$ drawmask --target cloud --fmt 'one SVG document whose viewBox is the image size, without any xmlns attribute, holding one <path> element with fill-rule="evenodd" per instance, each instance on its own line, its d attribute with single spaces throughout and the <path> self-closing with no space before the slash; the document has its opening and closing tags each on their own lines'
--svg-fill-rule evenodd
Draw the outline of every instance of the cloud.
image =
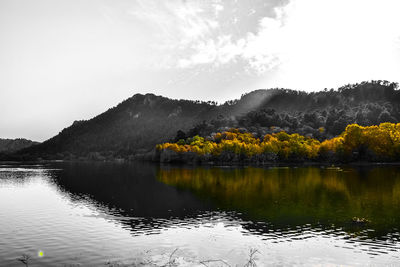
<svg viewBox="0 0 400 267">
<path fill-rule="evenodd" d="M 216 67 L 234 62 L 239 59 L 244 60 L 247 64 L 246 68 L 257 72 L 262 73 L 274 67 L 280 63 L 278 54 L 281 48 L 276 40 L 281 40 L 282 16 L 281 9 L 276 9 L 277 18 L 264 17 L 260 20 L 256 35 L 250 31 L 244 36 L 234 39 L 232 34 L 219 35 L 212 38 L 198 40 L 191 43 L 192 53 L 185 57 L 178 60 L 178 67 L 185 68 L 195 67 L 200 64 L 209 64 L 214 67 Z M 250 14 L 254 14 L 254 10 Z"/>
<path fill-rule="evenodd" d="M 171 69 L 176 67 L 180 58 L 189 54 L 195 54 L 194 46 L 200 44 L 205 40 L 209 39 L 217 30 L 219 26 L 217 18 L 223 7 L 218 1 L 184 1 L 178 0 L 164 1 L 138 0 L 135 7 L 129 9 L 129 14 L 137 21 L 136 24 L 147 27 L 147 34 L 141 36 L 146 36 L 149 45 L 158 59 L 156 60 L 149 60 L 149 67 L 157 69 Z M 198 55 L 197 58 L 202 58 L 204 55 Z"/>
<path fill-rule="evenodd" d="M 243 68 L 258 75 L 262 75 L 273 69 L 279 68 L 281 76 L 285 76 L 301 84 L 305 83 L 304 79 L 309 79 L 309 74 L 320 75 L 327 83 L 334 76 L 339 76 L 341 80 L 369 79 L 383 77 L 398 79 L 399 57 L 400 16 L 396 14 L 400 8 L 400 2 L 393 0 L 374 1 L 370 0 L 310 0 L 304 1 L 292 0 L 289 4 L 273 8 L 275 16 L 265 16 L 259 20 L 256 30 L 250 31 L 242 36 L 236 36 L 228 32 L 218 35 L 206 34 L 199 38 L 187 43 L 190 47 L 177 62 L 177 66 L 181 68 L 190 68 L 206 64 L 214 68 L 240 60 L 246 63 Z"/>
<path fill-rule="evenodd" d="M 229 63 L 235 60 L 235 58 L 243 53 L 245 42 L 243 39 L 240 40 L 235 43 L 232 42 L 230 35 L 222 35 L 224 36 L 219 36 L 217 40 L 212 39 L 204 40 L 192 46 L 195 52 L 187 58 L 183 58 L 178 61 L 178 67 L 185 68 L 192 67 L 196 66 L 200 64 L 213 64 L 217 66 Z"/>
<path fill-rule="evenodd" d="M 284 1 L 271 1 L 266 4 L 262 1 L 252 0 L 245 5 L 241 2 L 225 2 L 217 0 L 201 1 L 167 1 L 163 2 L 147 0 L 138 2 L 138 8 L 132 9 L 129 14 L 150 26 L 150 33 L 155 38 L 149 42 L 157 53 L 165 53 L 162 57 L 151 66 L 154 67 L 170 69 L 175 67 L 182 68 L 192 68 L 202 65 L 209 65 L 209 67 L 217 67 L 234 62 L 241 58 L 247 60 L 250 68 L 264 69 L 273 63 L 275 58 L 269 54 L 259 53 L 261 49 L 254 50 L 257 37 L 254 33 L 259 31 L 259 27 L 264 27 L 267 19 L 276 16 L 274 5 L 280 5 Z M 270 21 L 276 24 L 277 20 Z"/>
</svg>

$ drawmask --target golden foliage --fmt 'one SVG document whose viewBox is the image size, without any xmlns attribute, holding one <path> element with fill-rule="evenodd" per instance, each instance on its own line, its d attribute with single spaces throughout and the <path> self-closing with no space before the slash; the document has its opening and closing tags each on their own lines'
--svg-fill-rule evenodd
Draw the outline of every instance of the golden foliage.
<svg viewBox="0 0 400 267">
<path fill-rule="evenodd" d="M 345 130 L 340 136 L 320 142 L 315 139 L 297 134 L 289 134 L 283 131 L 276 133 L 265 135 L 262 139 L 256 138 L 250 133 L 242 133 L 237 129 L 233 129 L 221 133 L 217 133 L 207 140 L 202 137 L 196 136 L 185 140 L 181 140 L 177 143 L 168 143 L 160 144 L 155 147 L 159 150 L 163 150 L 168 149 L 180 153 L 193 152 L 199 155 L 208 155 L 219 156 L 225 152 L 245 156 L 249 158 L 257 155 L 270 154 L 276 155 L 279 159 L 286 160 L 295 159 L 310 160 L 335 156 L 339 158 L 346 157 L 350 157 L 355 154 L 359 155 L 362 153 L 370 157 L 374 160 L 395 160 L 400 158 L 400 123 L 383 123 L 378 126 L 367 126 L 365 127 L 355 124 L 348 125 Z"/>
</svg>

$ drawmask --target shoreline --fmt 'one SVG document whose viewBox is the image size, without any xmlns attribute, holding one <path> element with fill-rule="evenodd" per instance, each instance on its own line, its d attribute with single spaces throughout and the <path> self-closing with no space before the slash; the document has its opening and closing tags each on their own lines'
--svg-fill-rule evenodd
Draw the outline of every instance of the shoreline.
<svg viewBox="0 0 400 267">
<path fill-rule="evenodd" d="M 400 162 L 371 162 L 367 161 L 347 162 L 320 162 L 316 161 L 294 162 L 267 162 L 263 163 L 241 162 L 217 162 L 213 161 L 191 162 L 183 162 L 177 161 L 167 162 L 163 162 L 151 160 L 139 159 L 125 159 L 120 158 L 112 160 L 95 160 L 91 159 L 71 160 L 43 160 L 45 159 L 37 160 L 23 160 L 19 161 L 15 160 L 0 160 L 0 165 L 34 164 L 41 163 L 121 163 L 119 164 L 144 162 L 151 163 L 162 166 L 179 166 L 202 167 L 232 168 L 253 167 L 294 167 L 359 167 L 364 167 L 369 166 L 373 167 L 382 166 L 400 166 Z"/>
</svg>

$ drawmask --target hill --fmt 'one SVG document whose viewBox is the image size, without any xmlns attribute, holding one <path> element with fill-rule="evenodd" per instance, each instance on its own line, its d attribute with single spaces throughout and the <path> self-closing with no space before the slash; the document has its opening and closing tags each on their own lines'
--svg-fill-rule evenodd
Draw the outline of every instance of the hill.
<svg viewBox="0 0 400 267">
<path fill-rule="evenodd" d="M 17 151 L 31 146 L 39 143 L 37 142 L 21 138 L 17 138 L 19 139 L 0 139 L 0 153 L 12 153 Z"/>
<path fill-rule="evenodd" d="M 152 147 L 157 143 L 163 140 L 173 137 L 179 129 L 187 130 L 195 124 L 207 118 L 210 113 L 214 114 L 215 104 L 197 101 L 179 100 L 174 100 L 151 94 L 142 95 L 137 94 L 118 105 L 95 117 L 89 120 L 76 121 L 70 126 L 64 129 L 57 135 L 39 145 L 23 150 L 18 156 L 50 158 L 98 157 L 100 152 L 101 157 L 123 157 Z"/>
<path fill-rule="evenodd" d="M 21 158 L 51 158 L 70 159 L 81 157 L 102 159 L 120 157 L 125 157 L 152 149 L 158 143 L 177 140 L 198 135 L 207 136 L 214 132 L 233 127 L 252 132 L 255 137 L 260 137 L 266 134 L 284 130 L 290 133 L 295 132 L 321 140 L 340 134 L 348 124 L 357 123 L 364 126 L 376 124 L 383 122 L 400 122 L 400 93 L 398 89 L 398 84 L 385 81 L 372 81 L 344 86 L 336 90 L 331 89 L 312 93 L 286 89 L 278 89 L 258 90 L 242 95 L 241 99 L 228 101 L 220 105 L 210 101 L 206 102 L 185 100 L 176 100 L 150 94 L 143 95 L 137 94 L 105 112 L 87 121 L 77 121 L 52 138 L 40 144 L 22 150 L 16 156 Z"/>
</svg>

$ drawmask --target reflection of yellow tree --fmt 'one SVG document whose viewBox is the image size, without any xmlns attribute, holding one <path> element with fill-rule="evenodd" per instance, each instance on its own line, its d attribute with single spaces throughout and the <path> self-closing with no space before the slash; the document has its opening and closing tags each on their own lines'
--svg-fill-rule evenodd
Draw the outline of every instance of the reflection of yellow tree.
<svg viewBox="0 0 400 267">
<path fill-rule="evenodd" d="M 392 224 L 400 224 L 400 173 L 394 168 L 376 168 L 361 176 L 358 171 L 353 169 L 305 168 L 273 168 L 267 169 L 250 167 L 229 169 L 217 168 L 179 168 L 161 169 L 158 173 L 158 179 L 167 184 L 192 191 L 203 198 L 211 199 L 220 208 L 238 210 L 257 220 L 265 220 L 280 224 L 293 222 L 304 223 L 314 223 L 319 222 L 345 224 L 355 216 L 368 218 L 373 226 L 383 226 L 390 217 Z M 385 177 L 384 182 L 381 177 Z"/>
<path fill-rule="evenodd" d="M 304 195 L 318 187 L 323 187 L 329 190 L 348 196 L 348 190 L 342 179 L 337 179 L 338 172 L 316 168 L 301 168 L 297 169 L 287 168 L 277 168 L 265 169 L 248 167 L 250 168 L 235 168 L 227 170 L 218 168 L 198 168 L 194 169 L 180 168 L 174 168 L 167 170 L 161 170 L 159 173 L 159 179 L 168 184 L 188 188 L 193 188 L 200 191 L 206 191 L 210 192 L 221 193 L 229 199 L 237 195 L 250 198 L 263 196 L 268 197 L 278 197 L 282 195 L 286 195 L 289 191 L 296 195 Z M 325 173 L 323 178 L 321 174 L 322 170 Z"/>
<path fill-rule="evenodd" d="M 180 141 L 176 143 L 168 143 L 160 144 L 155 147 L 159 150 L 171 150 L 178 153 L 194 152 L 200 155 L 212 155 L 218 158 L 224 152 L 244 156 L 250 159 L 259 155 L 271 154 L 283 160 L 311 160 L 319 158 L 328 158 L 334 156 L 339 159 L 343 159 L 353 156 L 354 152 L 365 154 L 370 160 L 396 160 L 400 159 L 400 123 L 396 124 L 392 123 L 383 123 L 378 126 L 370 126 L 364 127 L 356 124 L 348 125 L 343 133 L 339 136 L 322 142 L 312 138 L 302 136 L 298 134 L 289 134 L 282 132 L 265 135 L 262 139 L 256 138 L 251 133 L 241 133 L 238 129 L 234 129 L 221 133 L 217 133 L 206 140 L 202 137 L 197 136 Z"/>
</svg>

